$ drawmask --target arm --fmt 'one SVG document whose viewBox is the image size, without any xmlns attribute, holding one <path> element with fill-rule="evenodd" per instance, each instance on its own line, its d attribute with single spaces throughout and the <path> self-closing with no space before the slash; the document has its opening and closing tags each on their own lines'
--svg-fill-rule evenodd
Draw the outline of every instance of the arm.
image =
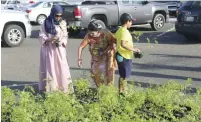
<svg viewBox="0 0 201 122">
<path fill-rule="evenodd" d="M 43 24 L 40 29 L 39 35 L 39 39 L 42 46 L 45 42 L 50 42 L 56 40 L 56 37 L 51 37 L 53 38 L 48 37 L 48 35 L 45 30 L 44 24 Z"/>
<path fill-rule="evenodd" d="M 126 43 L 128 42 L 125 40 L 121 40 L 121 46 L 126 49 L 130 51 L 136 52 L 140 52 L 141 51 L 137 48 L 134 48 L 130 46 L 129 47 Z"/>
<path fill-rule="evenodd" d="M 78 66 L 81 67 L 82 61 L 81 57 L 82 55 L 82 51 L 88 44 L 88 38 L 86 36 L 80 45 L 78 49 Z"/>
<path fill-rule="evenodd" d="M 60 24 L 60 27 L 63 32 L 63 37 L 66 38 L 68 37 L 67 26 L 66 21 L 62 20 Z"/>
<path fill-rule="evenodd" d="M 104 53 L 108 53 L 113 49 L 115 49 L 116 45 L 116 39 L 113 34 L 109 31 L 107 34 L 107 37 L 109 44 L 105 51 L 104 52 Z"/>
</svg>

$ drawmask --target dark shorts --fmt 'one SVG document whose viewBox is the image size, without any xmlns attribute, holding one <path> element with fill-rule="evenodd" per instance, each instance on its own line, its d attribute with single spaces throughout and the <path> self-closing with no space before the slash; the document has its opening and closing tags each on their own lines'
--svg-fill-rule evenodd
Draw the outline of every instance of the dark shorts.
<svg viewBox="0 0 201 122">
<path fill-rule="evenodd" d="M 116 54 L 116 58 L 118 66 L 119 74 L 121 78 L 126 78 L 130 77 L 131 73 L 132 63 L 132 59 L 126 59 L 123 57 L 117 52 Z M 121 56 L 123 58 L 121 61 Z M 120 55 L 120 60 L 119 58 Z"/>
</svg>

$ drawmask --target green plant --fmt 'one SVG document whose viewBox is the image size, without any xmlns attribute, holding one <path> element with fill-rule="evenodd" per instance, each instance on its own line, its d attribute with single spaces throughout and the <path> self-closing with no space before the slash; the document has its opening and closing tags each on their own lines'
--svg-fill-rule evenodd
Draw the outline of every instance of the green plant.
<svg viewBox="0 0 201 122">
<path fill-rule="evenodd" d="M 135 41 L 137 41 L 138 42 L 140 37 L 143 33 L 139 31 L 133 31 L 135 32 L 131 32 L 131 34 L 135 35 L 133 36 Z"/>
<path fill-rule="evenodd" d="M 43 95 L 38 94 L 34 92 L 33 88 L 29 87 L 26 88 L 22 91 L 14 91 L 6 87 L 2 87 L 2 109 L 1 114 L 2 122 L 66 122 L 64 121 L 73 122 L 121 122 L 123 121 L 128 122 L 132 121 L 133 122 L 154 122 L 158 121 L 162 122 L 166 122 L 170 121 L 175 122 L 185 122 L 194 121 L 196 122 L 201 121 L 201 88 L 198 88 L 196 94 L 185 94 L 185 91 L 191 90 L 190 86 L 192 81 L 189 77 L 186 84 L 180 84 L 174 81 L 170 81 L 163 85 L 148 88 L 144 89 L 140 89 L 136 86 L 128 84 L 128 88 L 127 93 L 124 97 L 119 97 L 118 89 L 113 86 L 107 86 L 101 85 L 98 89 L 94 89 L 89 87 L 90 85 L 88 79 L 78 79 L 73 82 L 75 87 L 74 93 L 66 94 L 59 91 L 46 93 Z"/>
</svg>

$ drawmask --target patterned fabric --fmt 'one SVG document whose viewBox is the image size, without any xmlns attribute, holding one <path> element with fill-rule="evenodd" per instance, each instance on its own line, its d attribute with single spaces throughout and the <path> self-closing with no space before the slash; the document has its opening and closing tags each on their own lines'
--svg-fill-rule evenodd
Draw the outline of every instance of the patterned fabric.
<svg viewBox="0 0 201 122">
<path fill-rule="evenodd" d="M 86 35 L 81 45 L 85 43 L 86 45 L 86 42 L 89 46 L 89 50 L 92 58 L 91 63 L 91 76 L 94 81 L 95 81 L 97 87 L 98 86 L 101 84 L 105 84 L 109 85 L 110 84 L 114 84 L 114 72 L 117 66 L 115 56 L 116 50 L 115 48 L 116 40 L 111 32 L 102 31 L 99 37 L 93 37 L 88 34 Z"/>
</svg>

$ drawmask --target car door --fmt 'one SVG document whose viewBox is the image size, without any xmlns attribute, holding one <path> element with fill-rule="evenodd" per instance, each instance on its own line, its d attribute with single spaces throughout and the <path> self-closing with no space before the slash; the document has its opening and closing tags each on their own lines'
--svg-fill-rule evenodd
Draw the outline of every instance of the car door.
<svg viewBox="0 0 201 122">
<path fill-rule="evenodd" d="M 134 16 L 132 17 L 136 18 L 136 22 L 134 23 L 138 24 L 142 24 L 153 21 L 151 20 L 152 18 L 152 11 L 151 7 L 152 9 L 151 5 L 143 1 L 132 0 L 132 5 L 134 8 Z"/>
<path fill-rule="evenodd" d="M 131 0 L 123 0 L 119 1 L 119 19 L 123 13 L 129 13 L 133 18 L 138 19 L 136 17 L 135 6 L 133 5 Z"/>
<path fill-rule="evenodd" d="M 196 23 L 200 23 L 201 21 L 201 1 L 194 1 L 191 5 L 189 13 L 187 14 L 185 20 L 189 22 Z"/>
<path fill-rule="evenodd" d="M 53 7 L 53 2 L 46 2 L 42 7 L 42 11 L 41 12 L 47 16 L 49 16 L 49 15 L 51 11 L 52 5 Z"/>
</svg>

